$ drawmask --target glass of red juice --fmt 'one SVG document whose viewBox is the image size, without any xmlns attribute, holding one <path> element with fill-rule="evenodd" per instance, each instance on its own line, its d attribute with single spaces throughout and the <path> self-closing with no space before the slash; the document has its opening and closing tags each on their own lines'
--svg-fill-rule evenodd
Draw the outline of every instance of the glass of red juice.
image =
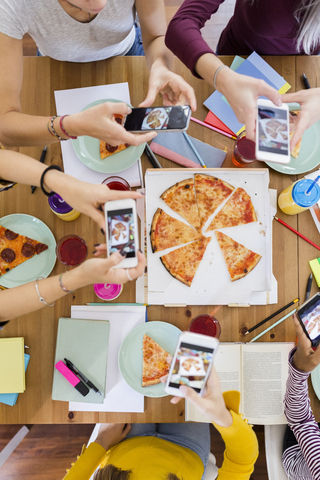
<svg viewBox="0 0 320 480">
<path fill-rule="evenodd" d="M 246 138 L 246 134 L 244 130 L 238 136 L 236 140 L 234 150 L 232 154 L 232 161 L 235 166 L 242 168 L 247 166 L 257 160 L 255 156 L 255 142 Z"/>
<path fill-rule="evenodd" d="M 80 237 L 76 235 L 67 235 L 62 238 L 58 241 L 56 248 L 56 253 L 59 260 L 62 263 L 69 266 L 77 266 L 81 264 L 87 257 L 88 249 L 85 241 Z"/>
<path fill-rule="evenodd" d="M 195 333 L 211 336 L 219 339 L 221 332 L 221 328 L 219 323 L 217 319 L 210 315 L 204 314 L 196 317 L 192 320 L 189 326 L 189 331 Z"/>
<path fill-rule="evenodd" d="M 103 184 L 107 185 L 110 189 L 114 190 L 118 190 L 122 191 L 131 190 L 131 188 L 128 182 L 124 179 L 118 176 L 113 176 L 105 179 L 102 183 Z"/>
</svg>

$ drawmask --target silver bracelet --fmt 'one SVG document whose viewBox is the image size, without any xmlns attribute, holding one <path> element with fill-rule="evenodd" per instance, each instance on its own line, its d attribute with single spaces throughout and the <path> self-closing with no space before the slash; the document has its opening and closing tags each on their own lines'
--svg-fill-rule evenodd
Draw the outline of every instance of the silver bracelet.
<svg viewBox="0 0 320 480">
<path fill-rule="evenodd" d="M 63 273 L 61 273 L 59 277 L 59 281 L 61 289 L 66 293 L 74 293 L 74 291 L 68 290 L 65 286 L 62 281 L 62 277 Z"/>
<path fill-rule="evenodd" d="M 56 302 L 55 302 L 52 304 L 48 304 L 45 300 L 41 295 L 39 290 L 38 281 L 39 280 L 43 279 L 45 278 L 41 276 L 36 279 L 35 286 L 39 299 L 39 301 L 43 303 L 47 306 L 53 307 L 54 306 Z"/>
<path fill-rule="evenodd" d="M 230 68 L 226 65 L 221 65 L 216 71 L 214 75 L 213 81 L 213 85 L 215 89 L 217 89 L 216 84 L 216 82 L 217 76 L 220 70 L 226 67 L 226 68 Z"/>
</svg>

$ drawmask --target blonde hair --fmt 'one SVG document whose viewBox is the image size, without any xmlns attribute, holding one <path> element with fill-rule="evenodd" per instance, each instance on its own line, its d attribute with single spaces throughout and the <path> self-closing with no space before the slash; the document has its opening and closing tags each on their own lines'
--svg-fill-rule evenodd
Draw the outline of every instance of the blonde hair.
<svg viewBox="0 0 320 480">
<path fill-rule="evenodd" d="M 130 478 L 130 474 L 133 472 L 130 470 L 123 470 L 114 466 L 114 465 L 109 464 L 104 467 L 105 468 L 100 469 L 95 473 L 94 478 L 93 480 L 129 480 Z M 176 475 L 172 473 L 168 473 L 166 479 L 164 480 L 182 480 L 184 479 L 179 479 Z"/>
</svg>

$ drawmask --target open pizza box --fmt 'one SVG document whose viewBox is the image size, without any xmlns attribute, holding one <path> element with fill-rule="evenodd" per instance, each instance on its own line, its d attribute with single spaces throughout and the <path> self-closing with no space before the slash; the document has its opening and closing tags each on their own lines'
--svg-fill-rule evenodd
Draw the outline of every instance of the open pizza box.
<svg viewBox="0 0 320 480">
<path fill-rule="evenodd" d="M 146 222 L 148 277 L 148 303 L 159 305 L 235 305 L 233 306 L 277 303 L 277 283 L 272 273 L 272 211 L 269 188 L 269 169 L 250 169 L 246 170 L 234 169 L 185 169 L 176 169 L 147 170 L 145 179 L 146 187 Z M 203 228 L 202 233 L 212 238 L 208 246 L 190 287 L 185 285 L 170 275 L 161 262 L 160 257 L 180 247 L 176 247 L 153 253 L 150 240 L 150 230 L 154 214 L 159 207 L 171 216 L 187 224 L 187 221 L 169 207 L 160 197 L 164 191 L 178 182 L 192 177 L 196 173 L 211 175 L 218 177 L 234 186 L 243 188 L 250 196 L 257 215 L 257 222 L 219 230 L 241 244 L 262 256 L 257 266 L 244 278 L 231 282 L 230 277 L 219 246 L 214 231 L 207 232 Z M 206 228 L 216 213 L 220 211 L 226 201 L 214 212 L 206 223 Z"/>
</svg>

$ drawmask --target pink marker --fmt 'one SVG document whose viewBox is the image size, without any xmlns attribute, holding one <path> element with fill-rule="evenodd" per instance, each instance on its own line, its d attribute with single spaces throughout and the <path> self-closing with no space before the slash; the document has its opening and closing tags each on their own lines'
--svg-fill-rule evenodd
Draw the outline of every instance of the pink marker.
<svg viewBox="0 0 320 480">
<path fill-rule="evenodd" d="M 81 381 L 66 365 L 63 361 L 59 361 L 55 366 L 57 369 L 66 379 L 82 396 L 86 396 L 89 392 L 89 390 L 85 384 L 81 382 Z"/>
</svg>

